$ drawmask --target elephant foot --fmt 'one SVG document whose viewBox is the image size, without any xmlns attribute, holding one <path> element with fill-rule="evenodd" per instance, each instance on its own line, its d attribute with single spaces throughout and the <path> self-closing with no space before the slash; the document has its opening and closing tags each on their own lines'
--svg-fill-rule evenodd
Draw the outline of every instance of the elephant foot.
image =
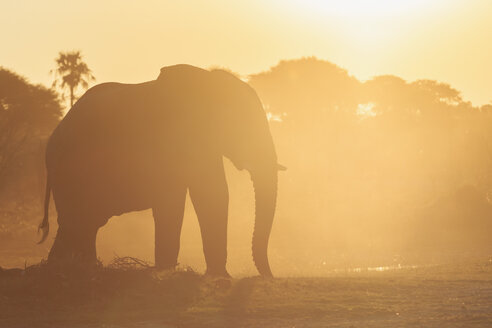
<svg viewBox="0 0 492 328">
<path fill-rule="evenodd" d="M 91 256 L 91 254 L 87 254 L 84 252 L 74 252 L 68 251 L 60 253 L 56 252 L 51 252 L 48 257 L 47 265 L 54 268 L 57 267 L 61 268 L 74 269 L 76 270 L 86 268 L 97 268 L 102 266 L 102 264 L 95 256 Z"/>
<path fill-rule="evenodd" d="M 231 277 L 229 273 L 228 273 L 226 269 L 212 270 L 214 269 L 207 269 L 205 276 L 210 277 L 219 278 L 223 278 L 230 279 Z"/>
<path fill-rule="evenodd" d="M 101 262 L 97 260 L 88 260 L 85 258 L 68 258 L 65 257 L 61 258 L 48 258 L 47 264 L 45 268 L 46 272 L 57 275 L 67 278 L 74 279 L 89 280 L 98 274 L 103 267 Z"/>
<path fill-rule="evenodd" d="M 204 277 L 207 282 L 213 289 L 217 290 L 221 290 L 225 291 L 230 289 L 232 285 L 232 279 L 231 277 L 226 270 L 222 270 L 219 272 L 212 272 L 208 269 Z"/>
<path fill-rule="evenodd" d="M 176 270 L 176 269 L 179 264 L 180 263 L 175 263 L 171 264 L 167 263 L 156 263 L 155 265 L 155 269 L 160 270 L 168 270 L 172 271 Z"/>
</svg>

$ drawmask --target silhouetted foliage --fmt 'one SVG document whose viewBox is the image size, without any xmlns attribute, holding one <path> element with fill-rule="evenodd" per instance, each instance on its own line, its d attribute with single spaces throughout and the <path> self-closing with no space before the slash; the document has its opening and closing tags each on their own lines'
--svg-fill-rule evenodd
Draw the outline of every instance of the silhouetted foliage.
<svg viewBox="0 0 492 328">
<path fill-rule="evenodd" d="M 61 117 L 62 110 L 55 92 L 40 85 L 32 85 L 24 78 L 6 69 L 0 68 L 0 188 L 4 185 L 7 173 L 12 171 L 19 164 L 18 159 L 22 152 L 28 151 L 28 146 L 33 143 L 39 146 L 45 141 Z"/>
<path fill-rule="evenodd" d="M 60 52 L 56 60 L 57 67 L 52 71 L 56 78 L 52 86 L 55 87 L 59 86 L 62 90 L 68 88 L 70 100 L 70 106 L 71 108 L 77 99 L 76 90 L 80 85 L 84 90 L 88 88 L 90 82 L 95 81 L 95 78 L 88 66 L 82 59 L 81 51 L 73 51 L 71 52 Z"/>
<path fill-rule="evenodd" d="M 249 82 L 259 95 L 270 118 L 270 124 L 280 163 L 288 167 L 288 171 L 280 173 L 278 212 L 272 235 L 271 253 L 277 261 L 276 268 L 284 258 L 285 272 L 290 272 L 295 261 L 297 268 L 335 262 L 337 253 L 345 261 L 350 255 L 365 259 L 387 252 L 391 256 L 408 251 L 453 250 L 476 247 L 483 251 L 492 246 L 487 234 L 491 227 L 492 165 L 492 105 L 474 106 L 462 98 L 460 92 L 447 84 L 432 80 L 407 81 L 395 75 L 376 76 L 367 81 L 359 81 L 345 70 L 329 62 L 311 57 L 281 62 L 267 71 L 250 76 Z M 241 198 L 231 197 L 231 217 L 243 218 L 230 223 L 231 248 L 242 247 L 240 252 L 248 259 L 250 251 L 244 232 L 253 229 L 247 213 L 253 212 L 250 191 L 243 188 L 245 176 L 230 169 L 232 165 L 227 163 L 231 195 L 241 194 Z M 121 240 L 128 236 L 121 229 L 114 237 Z M 197 250 L 202 248 L 198 231 L 196 237 Z"/>
<path fill-rule="evenodd" d="M 347 71 L 327 61 L 319 60 L 313 57 L 296 60 L 282 61 L 268 71 L 251 75 L 249 82 L 257 91 L 262 101 L 266 104 L 269 111 L 279 114 L 286 113 L 287 116 L 292 116 L 292 120 L 302 120 L 313 115 L 317 118 L 321 114 L 342 109 L 354 109 L 358 103 L 358 99 L 361 83 L 355 78 L 349 75 Z"/>
<path fill-rule="evenodd" d="M 31 84 L 24 78 L 8 70 L 0 68 L 0 241 L 2 245 L 15 241 L 19 242 L 19 236 L 34 232 L 35 221 L 39 216 L 41 202 L 42 182 L 44 175 L 44 154 L 45 144 L 51 132 L 61 118 L 62 110 L 56 92 L 43 86 Z"/>
<path fill-rule="evenodd" d="M 257 91 L 267 110 L 277 115 L 282 113 L 281 122 L 271 121 L 280 162 L 289 167 L 283 189 L 284 199 L 296 199 L 296 205 L 278 214 L 285 221 L 291 220 L 292 234 L 300 237 L 299 243 L 305 243 L 303 236 L 311 235 L 310 242 L 325 247 L 327 253 L 334 248 L 358 245 L 368 249 L 384 249 L 386 245 L 403 245 L 409 237 L 407 229 L 410 223 L 425 230 L 425 217 L 419 209 L 456 192 L 464 185 L 470 185 L 483 195 L 489 194 L 492 189 L 492 107 L 488 105 L 477 108 L 464 101 L 458 91 L 447 84 L 431 80 L 408 82 L 398 76 L 382 75 L 362 83 L 334 64 L 312 57 L 295 60 L 283 61 L 268 71 L 250 76 L 250 82 Z M 473 226 L 479 220 L 492 221 L 485 216 L 467 218 L 463 209 L 458 215 Z M 475 229 L 473 233 L 452 234 L 472 241 L 481 229 Z M 302 233 L 295 231 L 299 227 L 296 223 L 301 218 L 310 218 Z M 472 203 L 463 204 L 471 211 Z M 455 243 L 452 247 L 460 247 L 461 243 Z M 446 245 L 446 240 L 441 240 L 441 246 Z M 457 225 L 448 229 L 459 229 Z"/>
</svg>

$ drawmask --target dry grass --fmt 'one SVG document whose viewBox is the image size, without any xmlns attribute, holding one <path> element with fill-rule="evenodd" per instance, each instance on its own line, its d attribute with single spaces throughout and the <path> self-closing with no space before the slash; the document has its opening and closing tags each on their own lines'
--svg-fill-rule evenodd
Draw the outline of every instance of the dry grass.
<svg viewBox="0 0 492 328">
<path fill-rule="evenodd" d="M 337 274 L 322 278 L 290 278 L 264 279 L 257 277 L 229 280 L 204 277 L 189 269 L 173 271 L 157 271 L 148 263 L 129 257 L 116 259 L 110 266 L 90 269 L 78 268 L 62 272 L 51 269 L 43 263 L 14 271 L 0 271 L 0 327 L 228 327 L 490 327 L 492 323 L 492 263 L 486 261 L 478 263 L 430 267 L 388 272 Z"/>
</svg>

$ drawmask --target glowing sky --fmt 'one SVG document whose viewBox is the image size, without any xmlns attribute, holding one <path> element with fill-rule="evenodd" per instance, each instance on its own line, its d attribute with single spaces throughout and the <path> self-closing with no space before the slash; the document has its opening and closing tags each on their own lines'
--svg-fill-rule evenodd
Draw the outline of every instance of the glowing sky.
<svg viewBox="0 0 492 328">
<path fill-rule="evenodd" d="M 449 83 L 463 92 L 464 98 L 478 105 L 492 102 L 492 1 L 488 0 L 310 0 L 262 0 L 236 1 L 222 0 L 162 1 L 98 0 L 72 1 L 50 0 L 44 1 L 0 0 L 0 65 L 13 70 L 35 82 L 51 84 L 52 79 L 49 74 L 58 51 L 80 50 L 99 81 L 137 82 L 153 79 L 158 75 L 160 67 L 178 63 L 189 63 L 204 67 L 225 66 L 242 74 L 256 73 L 276 64 L 281 59 L 290 59 L 313 55 L 340 65 L 361 80 L 380 74 L 396 74 L 406 79 L 429 78 Z"/>
</svg>

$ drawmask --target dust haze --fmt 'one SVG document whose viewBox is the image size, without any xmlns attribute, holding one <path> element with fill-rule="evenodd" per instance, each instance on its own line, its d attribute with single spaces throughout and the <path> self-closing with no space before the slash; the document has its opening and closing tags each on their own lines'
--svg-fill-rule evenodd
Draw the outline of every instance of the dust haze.
<svg viewBox="0 0 492 328">
<path fill-rule="evenodd" d="M 279 161 L 287 170 L 279 173 L 279 189 L 277 209 L 269 249 L 272 268 L 279 276 L 323 276 L 335 270 L 378 267 L 397 267 L 441 263 L 473 257 L 486 258 L 492 249 L 489 236 L 492 226 L 492 206 L 489 201 L 492 181 L 491 144 L 492 107 L 488 105 L 477 107 L 461 98 L 459 91 L 447 84 L 431 80 L 406 81 L 393 75 L 378 76 L 368 81 L 359 81 L 346 70 L 330 62 L 310 57 L 283 61 L 266 71 L 243 77 L 257 92 L 267 111 Z M 43 174 L 38 162 L 32 161 L 11 171 L 8 188 L 3 188 L 2 250 L 7 253 L 3 266 L 22 266 L 26 260 L 32 263 L 44 257 L 49 244 L 40 248 L 34 246 L 36 227 L 40 218 Z M 224 158 L 230 194 L 228 233 L 228 269 L 232 275 L 246 276 L 255 274 L 251 253 L 251 241 L 254 219 L 254 193 L 249 173 L 237 170 Z M 106 265 L 116 256 L 130 256 L 154 262 L 154 224 L 151 211 L 143 211 L 112 218 L 99 232 L 97 239 L 97 255 Z M 187 199 L 179 260 L 179 265 L 201 271 L 205 269 L 199 226 L 191 202 Z M 25 162 L 32 157 L 41 160 L 42 150 L 19 157 Z M 50 221 L 55 224 L 57 214 L 51 214 Z"/>
<path fill-rule="evenodd" d="M 346 70 L 332 63 L 314 58 L 284 61 L 267 71 L 247 77 L 261 98 L 268 113 L 280 163 L 289 169 L 279 173 L 279 197 L 269 250 L 272 268 L 281 276 L 322 275 L 338 269 L 435 264 L 473 257 L 486 258 L 492 249 L 489 233 L 492 229 L 492 206 L 489 201 L 492 179 L 491 142 L 492 106 L 475 107 L 461 98 L 459 91 L 446 84 L 430 80 L 406 81 L 396 76 L 379 76 L 364 82 L 359 81 Z M 230 193 L 228 237 L 228 268 L 233 275 L 250 275 L 255 273 L 251 255 L 251 239 L 254 220 L 254 196 L 249 174 L 238 171 L 225 159 Z M 99 255 L 105 263 L 116 255 L 129 255 L 153 261 L 153 221 L 150 211 L 115 217 L 100 231 L 97 244 Z M 203 270 L 204 264 L 199 227 L 191 204 L 188 198 L 181 243 L 180 264 Z"/>
</svg>

